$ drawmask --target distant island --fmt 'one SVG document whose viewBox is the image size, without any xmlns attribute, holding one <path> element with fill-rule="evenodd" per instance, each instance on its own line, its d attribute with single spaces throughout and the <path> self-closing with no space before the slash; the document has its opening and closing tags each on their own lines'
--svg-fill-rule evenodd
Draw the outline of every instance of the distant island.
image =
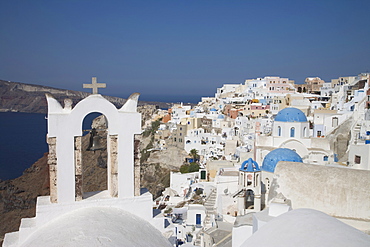
<svg viewBox="0 0 370 247">
<path fill-rule="evenodd" d="M 72 99 L 74 104 L 90 95 L 90 93 L 56 88 L 39 85 L 30 84 L 0 80 L 0 112 L 15 112 L 38 113 L 47 113 L 47 105 L 45 95 L 45 93 L 50 93 L 60 102 L 67 98 Z M 172 107 L 172 103 L 165 102 L 143 101 L 139 101 L 139 105 L 154 105 L 158 108 L 165 109 Z M 121 107 L 126 101 L 126 99 L 109 96 L 103 96 L 117 107 Z"/>
</svg>

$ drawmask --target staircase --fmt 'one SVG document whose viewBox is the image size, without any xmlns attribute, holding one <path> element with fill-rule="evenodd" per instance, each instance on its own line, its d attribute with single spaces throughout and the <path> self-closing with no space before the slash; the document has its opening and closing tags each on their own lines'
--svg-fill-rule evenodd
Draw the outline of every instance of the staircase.
<svg viewBox="0 0 370 247">
<path fill-rule="evenodd" d="M 217 195 L 216 192 L 216 188 L 215 191 L 214 189 L 206 200 L 204 204 L 204 205 L 206 209 L 206 217 L 204 221 L 204 226 L 206 227 L 210 227 L 211 225 L 211 215 L 215 215 L 216 214 L 215 205 Z"/>
<path fill-rule="evenodd" d="M 200 230 L 196 236 L 194 243 L 195 246 L 201 246 L 201 234 L 203 234 L 203 231 L 211 227 L 212 227 L 212 225 L 211 216 L 216 214 L 215 205 L 217 195 L 216 190 L 215 188 L 208 197 L 205 202 L 204 205 L 206 209 L 206 216 L 203 223 L 204 227 Z"/>
<path fill-rule="evenodd" d="M 361 124 L 357 123 L 356 124 L 353 129 L 353 136 L 352 138 L 354 139 L 352 139 L 355 144 L 357 144 L 357 140 L 359 139 L 359 135 L 361 128 Z"/>
</svg>

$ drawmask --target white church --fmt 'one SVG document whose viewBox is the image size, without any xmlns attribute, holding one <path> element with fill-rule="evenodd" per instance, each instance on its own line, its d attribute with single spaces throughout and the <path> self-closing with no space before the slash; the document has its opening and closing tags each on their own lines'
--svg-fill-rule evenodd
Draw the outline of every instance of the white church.
<svg viewBox="0 0 370 247">
<path fill-rule="evenodd" d="M 296 151 L 298 155 L 302 158 L 303 162 L 322 165 L 334 163 L 335 159 L 335 155 L 330 149 L 330 144 L 326 138 L 313 137 L 311 134 L 309 121 L 304 113 L 299 109 L 292 107 L 288 107 L 278 112 L 274 120 L 272 133 L 266 134 L 257 134 L 256 141 L 256 160 L 258 163 L 262 163 L 264 157 L 271 151 L 277 148 L 287 148 Z"/>
</svg>

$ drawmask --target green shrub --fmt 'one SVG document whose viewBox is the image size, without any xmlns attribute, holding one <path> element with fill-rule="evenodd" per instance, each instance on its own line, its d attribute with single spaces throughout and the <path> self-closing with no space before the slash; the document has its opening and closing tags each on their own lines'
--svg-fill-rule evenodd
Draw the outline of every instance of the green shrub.
<svg viewBox="0 0 370 247">
<path fill-rule="evenodd" d="M 198 164 L 193 162 L 191 164 L 190 162 L 189 169 L 189 174 L 191 172 L 195 172 L 199 171 L 200 168 Z"/>
<path fill-rule="evenodd" d="M 195 172 L 199 171 L 200 168 L 198 164 L 193 162 L 192 163 L 191 162 L 189 166 L 189 164 L 185 164 L 180 167 L 180 172 L 183 173 L 188 173 Z"/>
<path fill-rule="evenodd" d="M 185 164 L 180 167 L 180 172 L 183 173 L 189 173 L 189 165 L 187 164 Z"/>
</svg>

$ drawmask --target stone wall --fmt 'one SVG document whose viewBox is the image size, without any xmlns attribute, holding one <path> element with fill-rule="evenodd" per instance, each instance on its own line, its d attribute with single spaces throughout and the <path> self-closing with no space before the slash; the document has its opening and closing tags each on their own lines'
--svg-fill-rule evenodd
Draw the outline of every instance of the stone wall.
<svg viewBox="0 0 370 247">
<path fill-rule="evenodd" d="M 331 167 L 291 162 L 279 162 L 275 168 L 274 179 L 271 185 L 269 196 L 269 201 L 281 192 L 290 201 L 293 209 L 302 208 L 309 208 L 318 210 L 326 213 L 332 216 L 346 218 L 358 219 L 370 221 L 370 171 L 352 169 L 343 167 Z"/>
</svg>

